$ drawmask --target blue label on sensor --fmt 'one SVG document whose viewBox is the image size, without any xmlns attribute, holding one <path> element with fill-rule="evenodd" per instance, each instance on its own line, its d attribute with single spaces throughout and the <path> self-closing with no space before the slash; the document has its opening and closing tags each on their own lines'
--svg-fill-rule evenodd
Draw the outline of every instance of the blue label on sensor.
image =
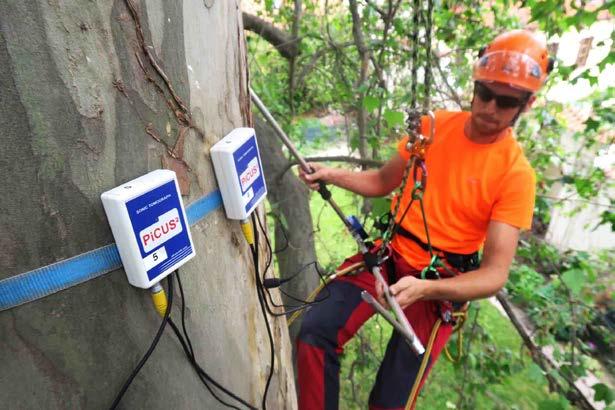
<svg viewBox="0 0 615 410">
<path fill-rule="evenodd" d="M 244 201 L 246 213 L 250 213 L 260 200 L 266 193 L 265 183 L 257 145 L 255 136 L 253 134 L 246 142 L 233 153 L 234 162 L 240 185 Z"/>
<path fill-rule="evenodd" d="M 147 273 L 149 279 L 153 280 L 168 269 L 193 253 L 193 251 L 188 234 L 188 228 L 182 212 L 178 192 L 173 180 L 126 203 L 128 213 Z"/>
</svg>

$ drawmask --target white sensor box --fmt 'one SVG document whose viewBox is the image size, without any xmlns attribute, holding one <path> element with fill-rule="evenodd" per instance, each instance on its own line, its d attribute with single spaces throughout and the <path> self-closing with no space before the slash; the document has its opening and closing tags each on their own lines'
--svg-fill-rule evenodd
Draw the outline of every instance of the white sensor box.
<svg viewBox="0 0 615 410">
<path fill-rule="evenodd" d="M 266 185 L 260 156 L 254 129 L 250 128 L 236 128 L 213 146 L 210 151 L 216 175 L 222 196 L 226 214 L 229 219 L 246 220 L 252 212 L 265 197 L 267 193 Z"/>
<path fill-rule="evenodd" d="M 169 170 L 156 170 L 103 193 L 101 197 L 103 204 L 129 283 L 139 288 L 149 288 L 160 281 L 169 274 L 195 256 L 195 252 L 175 173 Z"/>
</svg>

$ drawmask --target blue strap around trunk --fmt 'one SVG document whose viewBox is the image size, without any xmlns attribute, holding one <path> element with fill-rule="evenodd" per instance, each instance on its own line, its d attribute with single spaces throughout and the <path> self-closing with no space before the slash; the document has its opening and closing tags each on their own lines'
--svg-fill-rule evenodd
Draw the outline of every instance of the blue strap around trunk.
<svg viewBox="0 0 615 410">
<path fill-rule="evenodd" d="M 0 281 L 0 312 L 41 298 L 82 283 L 101 276 L 122 267 L 122 263 L 115 243 L 36 269 L 7 278 Z M 189 225 L 194 225 L 210 213 L 222 206 L 222 198 L 219 190 L 215 190 L 190 204 L 186 209 L 186 213 Z"/>
</svg>

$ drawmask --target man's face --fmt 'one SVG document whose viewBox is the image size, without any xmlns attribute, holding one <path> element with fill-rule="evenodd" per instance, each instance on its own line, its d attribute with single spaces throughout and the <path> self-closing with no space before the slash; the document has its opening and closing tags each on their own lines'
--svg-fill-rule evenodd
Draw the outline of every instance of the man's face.
<svg viewBox="0 0 615 410">
<path fill-rule="evenodd" d="M 527 92 L 522 91 L 500 83 L 487 83 L 475 82 L 474 96 L 472 104 L 472 125 L 474 130 L 484 135 L 491 135 L 497 133 L 510 126 L 512 122 L 519 110 L 524 109 L 528 100 Z"/>
</svg>

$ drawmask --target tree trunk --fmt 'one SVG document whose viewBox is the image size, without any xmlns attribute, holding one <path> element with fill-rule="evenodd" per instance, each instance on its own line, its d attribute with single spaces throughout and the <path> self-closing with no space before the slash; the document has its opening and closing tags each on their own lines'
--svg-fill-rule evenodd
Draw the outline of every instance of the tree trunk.
<svg viewBox="0 0 615 410">
<path fill-rule="evenodd" d="M 0 1 L 0 127 L 4 144 L 0 152 L 0 173 L 5 176 L 0 205 L 0 280 L 106 245 L 113 240 L 99 197 L 102 192 L 163 165 L 177 171 L 190 185 L 185 205 L 217 188 L 208 149 L 234 127 L 249 125 L 250 112 L 245 47 L 238 0 L 186 0 L 24 1 Z M 129 285 L 122 269 L 102 277 L 11 310 L 0 312 L 0 403 L 11 408 L 37 409 L 108 408 L 125 380 L 151 343 L 160 323 L 147 292 Z M 197 256 L 181 269 L 188 310 L 187 324 L 197 359 L 212 377 L 244 399 L 259 407 L 269 369 L 269 349 L 264 319 L 259 308 L 249 250 L 237 223 L 227 220 L 220 209 L 191 228 Z M 122 408 L 221 408 L 198 379 L 168 328 L 151 358 L 143 368 L 120 403 Z M 276 348 L 276 371 L 268 396 L 269 408 L 296 408 L 289 342 L 284 319 L 271 320 Z M 180 299 L 176 291 L 173 315 L 178 322 Z M 173 151 L 178 137 L 182 143 Z"/>
<path fill-rule="evenodd" d="M 288 168 L 288 161 L 285 157 L 278 138 L 271 127 L 260 116 L 255 116 L 255 126 L 263 159 L 264 170 L 267 180 L 269 200 L 275 219 L 275 249 L 280 250 L 277 254 L 277 259 L 281 278 L 286 278 L 303 269 L 294 279 L 282 285 L 285 292 L 300 299 L 305 300 L 308 296 L 319 284 L 319 280 L 315 263 L 317 259 L 315 250 L 313 226 L 310 210 L 308 189 Z M 291 339 L 294 340 L 300 327 L 300 320 L 296 320 L 290 328 Z M 298 302 L 283 295 L 283 302 L 288 305 L 298 305 Z"/>
</svg>

